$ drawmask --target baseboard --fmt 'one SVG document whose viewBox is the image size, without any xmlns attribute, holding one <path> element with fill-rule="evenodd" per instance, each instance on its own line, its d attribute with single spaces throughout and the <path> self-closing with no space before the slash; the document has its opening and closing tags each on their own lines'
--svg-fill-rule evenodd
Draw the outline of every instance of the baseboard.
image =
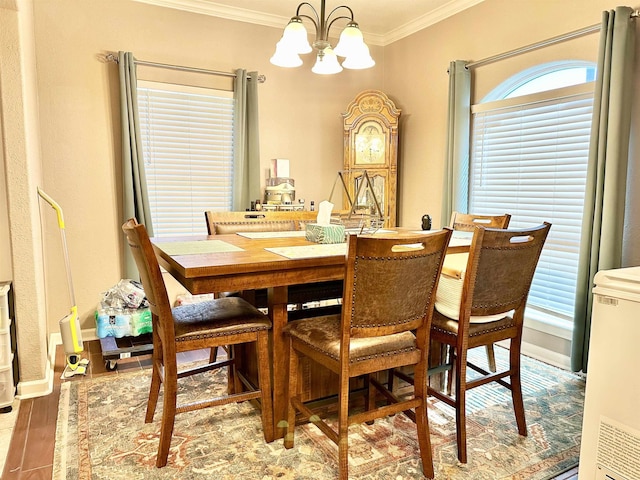
<svg viewBox="0 0 640 480">
<path fill-rule="evenodd" d="M 57 346 L 62 344 L 61 334 L 58 332 L 51 334 L 49 341 L 50 345 L 50 351 L 51 363 L 54 364 L 55 354 L 55 350 Z M 85 329 L 81 331 L 81 338 L 83 343 L 87 341 L 97 340 L 96 330 L 94 327 L 89 329 Z"/>
<path fill-rule="evenodd" d="M 33 381 L 18 381 L 16 396 L 19 399 L 25 399 L 45 396 L 52 393 L 55 370 L 55 354 L 57 346 L 62 344 L 61 333 L 52 333 L 49 338 L 47 364 L 45 370 L 45 378 Z M 83 342 L 97 339 L 95 327 L 90 329 L 82 330 L 81 334 Z"/>
<path fill-rule="evenodd" d="M 532 358 L 568 371 L 571 371 L 571 362 L 570 357 L 534 344 L 523 342 L 521 348 L 521 353 Z M 506 348 L 510 345 L 508 341 L 498 342 L 498 344 Z"/>
<path fill-rule="evenodd" d="M 53 392 L 54 369 L 55 355 L 55 344 L 52 343 L 52 339 L 50 336 L 49 341 L 47 363 L 45 370 L 45 378 L 33 381 L 24 381 L 20 380 L 17 385 L 16 394 L 16 398 L 21 400 L 23 399 L 34 398 L 48 395 Z M 60 342 L 61 344 L 61 338 L 59 334 Z"/>
</svg>

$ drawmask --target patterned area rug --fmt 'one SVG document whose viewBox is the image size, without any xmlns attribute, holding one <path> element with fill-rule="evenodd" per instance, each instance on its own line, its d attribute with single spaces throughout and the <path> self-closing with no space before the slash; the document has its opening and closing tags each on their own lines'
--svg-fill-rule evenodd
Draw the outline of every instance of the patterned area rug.
<svg viewBox="0 0 640 480">
<path fill-rule="evenodd" d="M 144 419 L 150 374 L 144 371 L 63 383 L 60 398 L 54 465 L 54 480 L 73 479 L 177 479 L 184 480 L 204 478 L 228 479 L 285 480 L 337 479 L 337 447 L 311 425 L 296 428 L 295 448 L 284 450 L 281 439 L 267 445 L 262 438 L 259 414 L 249 402 L 181 414 L 177 416 L 168 465 L 160 470 L 155 467 L 162 399 L 153 424 L 145 424 Z M 469 462 L 465 465 L 457 462 L 454 410 L 438 401 L 430 399 L 429 415 L 436 479 L 457 479 L 492 480 L 502 479 L 535 480 L 548 479 L 578 464 L 584 393 L 584 381 L 578 376 L 523 356 L 523 384 L 529 436 L 518 436 L 509 393 L 501 387 L 488 385 L 474 389 L 469 395 L 467 435 Z M 377 422 L 373 425 L 354 426 L 350 428 L 350 478 L 397 480 L 423 478 L 418 450 L 415 425 L 402 413 Z M 225 375 L 208 373 L 189 378 L 190 386 L 181 391 L 181 395 L 188 395 L 197 387 L 221 390 L 226 387 Z M 503 352 L 497 348 L 498 363 L 504 362 Z"/>
</svg>

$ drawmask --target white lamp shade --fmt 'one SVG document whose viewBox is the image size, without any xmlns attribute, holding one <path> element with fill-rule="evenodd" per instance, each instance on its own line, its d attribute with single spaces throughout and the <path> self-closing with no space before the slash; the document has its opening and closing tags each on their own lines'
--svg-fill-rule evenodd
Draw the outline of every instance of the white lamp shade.
<svg viewBox="0 0 640 480">
<path fill-rule="evenodd" d="M 334 51 L 336 55 L 343 57 L 348 57 L 363 46 L 364 44 L 363 36 L 359 28 L 355 22 L 351 22 L 342 32 L 338 43 Z"/>
<path fill-rule="evenodd" d="M 277 43 L 276 50 L 274 54 L 270 59 L 270 63 L 271 63 L 277 66 L 291 68 L 300 66 L 304 63 L 296 52 L 283 46 L 282 40 Z"/>
<path fill-rule="evenodd" d="M 293 51 L 297 54 L 304 54 L 312 52 L 312 48 L 308 41 L 307 31 L 301 20 L 297 17 L 293 17 L 285 29 L 280 42 L 282 43 L 284 47 Z"/>
<path fill-rule="evenodd" d="M 373 67 L 375 64 L 375 62 L 371 56 L 368 47 L 363 43 L 361 47 L 353 52 L 346 58 L 342 64 L 343 68 L 354 69 L 364 69 Z"/>
<path fill-rule="evenodd" d="M 343 69 L 339 63 L 336 55 L 330 47 L 323 50 L 324 55 L 318 54 L 316 63 L 312 69 L 312 72 L 318 74 L 333 74 L 341 72 Z"/>
</svg>

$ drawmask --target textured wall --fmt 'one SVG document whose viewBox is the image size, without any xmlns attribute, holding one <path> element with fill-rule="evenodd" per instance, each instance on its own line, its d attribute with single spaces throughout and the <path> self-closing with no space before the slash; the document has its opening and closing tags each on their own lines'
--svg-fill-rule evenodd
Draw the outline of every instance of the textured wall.
<svg viewBox="0 0 640 480">
<path fill-rule="evenodd" d="M 17 339 L 20 362 L 20 375 L 26 389 L 18 393 L 28 394 L 29 389 L 39 392 L 48 388 L 47 327 L 45 307 L 45 290 L 43 264 L 43 253 L 36 188 L 41 177 L 38 117 L 31 2 L 20 1 L 13 5 L 4 2 L 0 7 L 0 114 L 3 124 L 1 139 L 7 183 L 6 196 L 8 216 L 11 220 L 11 228 L 3 242 L 11 245 L 12 263 L 14 267 L 12 276 L 17 324 Z M 3 263 L 3 276 L 6 271 Z"/>
</svg>

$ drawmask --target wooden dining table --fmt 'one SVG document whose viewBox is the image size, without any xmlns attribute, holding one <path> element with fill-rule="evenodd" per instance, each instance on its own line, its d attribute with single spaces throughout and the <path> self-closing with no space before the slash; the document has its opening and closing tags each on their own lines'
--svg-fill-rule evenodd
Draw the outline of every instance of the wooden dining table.
<svg viewBox="0 0 640 480">
<path fill-rule="evenodd" d="M 283 423 L 286 419 L 287 351 L 283 329 L 288 320 L 287 307 L 287 290 L 290 285 L 303 284 L 344 279 L 346 244 L 317 244 L 306 240 L 303 232 L 239 232 L 241 233 L 210 236 L 166 237 L 151 239 L 160 264 L 165 269 L 192 294 L 202 294 L 231 291 L 247 291 L 268 288 L 268 312 L 272 322 L 271 346 L 274 422 L 276 438 L 281 438 L 284 432 Z M 447 253 L 455 253 L 468 251 L 470 240 L 467 235 L 462 238 L 452 238 Z M 378 231 L 375 236 L 393 235 L 396 239 L 406 234 L 416 234 L 418 229 L 397 229 Z"/>
</svg>

